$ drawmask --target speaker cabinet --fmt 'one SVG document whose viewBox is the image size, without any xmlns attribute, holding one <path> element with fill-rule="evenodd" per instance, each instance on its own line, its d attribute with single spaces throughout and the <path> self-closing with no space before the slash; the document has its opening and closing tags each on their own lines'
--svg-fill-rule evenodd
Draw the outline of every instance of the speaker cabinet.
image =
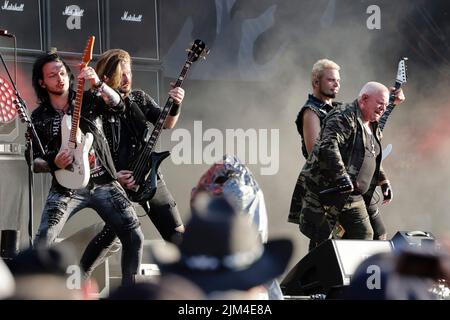
<svg viewBox="0 0 450 320">
<path fill-rule="evenodd" d="M 311 251 L 293 267 L 281 283 L 281 287 L 284 295 L 299 296 L 303 296 L 315 294 L 328 294 L 332 288 L 348 285 L 353 274 L 359 264 L 370 256 L 383 252 L 391 252 L 393 248 L 390 241 L 349 240 L 328 240 L 316 248 Z"/>
<path fill-rule="evenodd" d="M 17 230 L 2 230 L 1 233 L 0 258 L 1 257 L 4 259 L 13 259 L 17 254 L 19 250 L 19 238 L 20 240 L 19 231 Z"/>
<path fill-rule="evenodd" d="M 114 48 L 121 48 L 129 52 L 132 57 L 150 60 L 159 60 L 158 37 L 158 20 L 157 15 L 158 9 L 156 0 L 149 0 L 145 1 L 139 0 L 129 0 L 125 1 L 119 0 L 109 0 L 105 2 L 106 9 L 105 11 L 106 33 L 106 45 L 107 49 Z"/>
<path fill-rule="evenodd" d="M 49 2 L 48 7 L 49 14 L 48 17 L 49 43 L 49 47 L 56 47 L 59 52 L 82 53 L 86 45 L 88 38 L 92 35 L 96 37 L 93 53 L 98 55 L 101 51 L 100 24 L 100 15 L 99 2 L 91 0 L 54 0 Z"/>
<path fill-rule="evenodd" d="M 19 49 L 23 49 L 35 51 L 42 51 L 41 14 L 41 0 L 31 0 L 9 1 L 5 0 L 0 2 L 0 16 L 1 28 L 6 30 L 11 34 L 15 35 L 17 40 L 17 46 Z M 12 49 L 13 47 L 13 38 L 0 37 L 0 47 Z"/>
</svg>

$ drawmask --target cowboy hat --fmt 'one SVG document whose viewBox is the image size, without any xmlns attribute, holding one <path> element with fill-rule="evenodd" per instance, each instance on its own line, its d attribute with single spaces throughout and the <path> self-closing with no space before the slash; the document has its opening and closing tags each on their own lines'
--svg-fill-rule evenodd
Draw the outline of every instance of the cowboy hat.
<svg viewBox="0 0 450 320">
<path fill-rule="evenodd" d="M 287 266 L 293 250 L 292 242 L 288 239 L 272 240 L 262 245 L 256 228 L 252 225 L 247 216 L 239 213 L 223 197 L 216 197 L 209 200 L 207 205 L 202 207 L 198 205 L 193 209 L 191 221 L 187 224 L 183 239 L 178 248 L 168 243 L 163 247 L 153 247 L 152 254 L 159 266 L 162 273 L 174 273 L 185 277 L 195 283 L 207 293 L 230 290 L 247 290 L 267 282 L 282 274 Z"/>
</svg>

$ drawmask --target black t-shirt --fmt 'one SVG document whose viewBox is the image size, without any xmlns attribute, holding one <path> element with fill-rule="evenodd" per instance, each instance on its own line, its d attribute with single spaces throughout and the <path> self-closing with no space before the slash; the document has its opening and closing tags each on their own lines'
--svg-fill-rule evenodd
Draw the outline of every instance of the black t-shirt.
<svg viewBox="0 0 450 320">
<path fill-rule="evenodd" d="M 356 191 L 359 194 L 365 194 L 369 190 L 372 179 L 376 169 L 376 162 L 377 156 L 381 153 L 380 147 L 373 134 L 368 133 L 365 127 L 363 130 L 365 137 L 366 142 L 364 159 L 357 178 L 358 187 Z"/>
<path fill-rule="evenodd" d="M 111 180 L 111 178 L 105 168 L 102 164 L 99 157 L 97 150 L 92 146 L 90 150 L 88 155 L 90 170 L 90 175 L 91 181 L 97 184 L 103 184 Z M 103 131 L 102 121 L 100 117 L 94 120 L 94 124 L 100 132 L 104 132 Z"/>
</svg>

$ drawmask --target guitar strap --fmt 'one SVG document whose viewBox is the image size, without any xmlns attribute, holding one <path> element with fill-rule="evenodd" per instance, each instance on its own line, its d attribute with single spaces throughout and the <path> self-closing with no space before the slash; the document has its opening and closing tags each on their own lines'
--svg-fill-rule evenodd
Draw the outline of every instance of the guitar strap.
<svg viewBox="0 0 450 320">
<path fill-rule="evenodd" d="M 132 144 L 137 147 L 131 149 L 131 157 L 134 158 L 141 147 L 144 141 L 144 137 L 146 130 L 148 126 L 148 122 L 144 114 L 136 102 L 129 98 L 128 97 L 125 101 L 126 104 L 125 119 L 116 122 L 117 137 L 115 143 L 115 147 L 119 148 L 119 140 L 122 134 L 124 134 L 120 126 L 124 126 L 124 129 L 129 133 Z"/>
<path fill-rule="evenodd" d="M 137 104 L 137 103 L 129 99 L 127 99 L 127 104 L 128 116 L 133 120 L 131 121 L 125 121 L 127 125 L 129 130 L 133 133 L 135 137 L 142 137 L 143 139 L 143 136 L 147 127 L 147 122 L 146 118 L 144 114 Z"/>
</svg>

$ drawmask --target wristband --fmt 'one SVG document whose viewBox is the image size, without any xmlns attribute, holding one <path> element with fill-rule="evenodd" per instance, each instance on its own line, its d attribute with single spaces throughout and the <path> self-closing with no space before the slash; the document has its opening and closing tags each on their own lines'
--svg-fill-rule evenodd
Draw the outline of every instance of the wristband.
<svg viewBox="0 0 450 320">
<path fill-rule="evenodd" d="M 177 104 L 174 103 L 171 108 L 169 114 L 171 116 L 175 116 L 179 114 L 180 113 L 181 105 Z"/>
</svg>

